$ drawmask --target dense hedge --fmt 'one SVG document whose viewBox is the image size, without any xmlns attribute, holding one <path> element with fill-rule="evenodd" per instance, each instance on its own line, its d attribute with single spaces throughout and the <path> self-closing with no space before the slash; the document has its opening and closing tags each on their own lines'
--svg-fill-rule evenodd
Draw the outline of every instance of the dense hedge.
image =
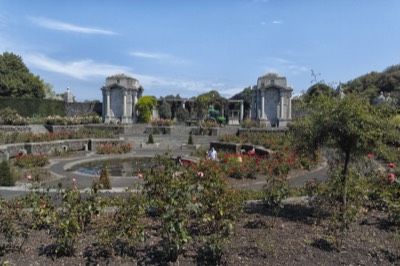
<svg viewBox="0 0 400 266">
<path fill-rule="evenodd" d="M 0 97 L 0 109 L 4 108 L 9 107 L 15 110 L 22 116 L 26 117 L 30 117 L 35 114 L 43 116 L 55 115 L 66 116 L 66 109 L 65 102 L 56 100 L 45 99 L 33 98 L 18 98 L 4 97 Z"/>
</svg>

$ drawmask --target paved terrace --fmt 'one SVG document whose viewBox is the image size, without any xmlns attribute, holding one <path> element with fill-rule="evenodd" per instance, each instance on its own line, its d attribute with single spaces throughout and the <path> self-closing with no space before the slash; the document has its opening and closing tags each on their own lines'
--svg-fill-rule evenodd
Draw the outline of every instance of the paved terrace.
<svg viewBox="0 0 400 266">
<path fill-rule="evenodd" d="M 83 191 L 91 187 L 92 181 L 99 176 L 90 175 L 69 171 L 72 165 L 94 160 L 102 160 L 118 158 L 153 157 L 158 154 L 169 153 L 173 159 L 180 155 L 187 160 L 191 160 L 196 161 L 198 158 L 191 156 L 191 150 L 183 145 L 187 143 L 190 130 L 188 127 L 180 127 L 169 135 L 153 135 L 156 143 L 160 143 L 158 148 L 141 148 L 141 144 L 147 141 L 148 135 L 139 130 L 133 133 L 126 134 L 122 136 L 126 143 L 131 143 L 133 146 L 132 152 L 127 154 L 115 155 L 99 155 L 92 152 L 83 155 L 60 159 L 50 159 L 50 165 L 46 167 L 56 178 L 49 181 L 44 184 L 44 191 L 49 188 L 49 193 L 55 193 L 59 183 L 64 187 L 71 185 L 73 177 L 76 181 L 76 186 Z M 102 192 L 111 194 L 118 193 L 122 193 L 134 188 L 134 184 L 141 181 L 136 177 L 118 177 L 110 176 L 113 189 Z M 13 187 L 0 187 L 0 196 L 6 199 L 10 199 L 25 195 L 31 192 L 32 188 L 30 183 L 18 183 Z M 323 166 L 312 171 L 293 177 L 289 181 L 290 184 L 296 186 L 304 184 L 307 180 L 316 179 L 322 181 L 326 179 L 326 168 Z M 207 149 L 210 147 L 210 142 L 217 140 L 217 136 L 201 136 L 193 135 L 194 143 L 200 145 L 200 148 Z M 247 189 L 256 190 L 261 188 L 266 182 L 258 182 L 260 183 L 247 184 L 238 186 L 239 189 Z M 237 132 L 237 127 L 226 127 L 225 131 L 231 134 Z"/>
</svg>

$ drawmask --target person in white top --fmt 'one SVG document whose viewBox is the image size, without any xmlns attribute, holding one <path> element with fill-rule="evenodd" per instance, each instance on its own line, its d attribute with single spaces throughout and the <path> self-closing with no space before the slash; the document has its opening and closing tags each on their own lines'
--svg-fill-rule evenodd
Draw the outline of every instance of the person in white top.
<svg viewBox="0 0 400 266">
<path fill-rule="evenodd" d="M 217 160 L 217 151 L 213 148 L 215 147 L 211 148 L 210 153 L 210 159 L 213 160 Z"/>
</svg>

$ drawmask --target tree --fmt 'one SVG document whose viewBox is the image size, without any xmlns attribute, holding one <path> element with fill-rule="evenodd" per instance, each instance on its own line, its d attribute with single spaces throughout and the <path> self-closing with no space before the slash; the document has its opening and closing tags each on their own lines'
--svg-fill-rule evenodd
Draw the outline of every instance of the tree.
<svg viewBox="0 0 400 266">
<path fill-rule="evenodd" d="M 151 114 L 153 107 L 157 106 L 157 101 L 155 97 L 151 96 L 144 96 L 140 98 L 136 104 L 136 108 L 138 112 L 138 122 L 145 123 L 146 123 L 150 122 L 151 116 Z"/>
<path fill-rule="evenodd" d="M 226 105 L 226 99 L 220 96 L 220 95 L 217 91 L 213 90 L 212 91 L 200 95 L 195 98 L 195 104 L 198 118 L 202 120 L 206 118 L 208 112 L 209 106 L 213 106 L 221 111 L 221 114 L 224 110 Z"/>
<path fill-rule="evenodd" d="M 400 98 L 400 65 L 395 65 L 387 68 L 382 72 L 376 72 L 374 71 L 356 78 L 348 82 L 345 86 L 345 93 L 351 93 L 356 92 L 360 94 L 369 98 L 372 104 L 376 99 L 379 95 L 381 91 L 387 93 L 391 93 L 391 96 L 395 98 Z"/>
<path fill-rule="evenodd" d="M 160 118 L 165 119 L 171 119 L 172 114 L 171 109 L 171 105 L 164 100 L 161 105 L 160 105 L 158 109 Z"/>
<path fill-rule="evenodd" d="M 189 116 L 189 111 L 181 106 L 177 109 L 176 113 L 176 117 L 179 122 L 185 122 L 188 118 L 189 120 L 190 114 Z"/>
<path fill-rule="evenodd" d="M 112 186 L 109 175 L 107 166 L 104 166 L 102 170 L 98 181 L 101 189 L 111 189 L 112 187 Z"/>
<path fill-rule="evenodd" d="M 0 164 L 0 186 L 14 186 L 15 184 L 15 179 L 14 174 L 11 169 L 10 166 L 9 162 L 7 160 L 3 160 Z"/>
<path fill-rule="evenodd" d="M 12 53 L 4 52 L 0 57 L 0 96 L 9 97 L 39 98 L 45 98 L 44 82 L 39 77 L 32 74 L 23 62 L 21 57 L 16 55 Z"/>
<path fill-rule="evenodd" d="M 316 97 L 320 95 L 335 96 L 337 95 L 337 91 L 333 88 L 323 83 L 317 83 L 313 85 L 306 91 L 305 98 L 306 101 L 310 101 L 311 98 Z"/>
<path fill-rule="evenodd" d="M 315 151 L 324 145 L 329 145 L 336 149 L 340 153 L 342 160 L 341 179 L 340 179 L 342 191 L 341 193 L 342 209 L 346 211 L 347 203 L 347 177 L 351 161 L 372 151 L 382 145 L 383 135 L 386 125 L 386 118 L 382 116 L 376 107 L 371 105 L 367 99 L 354 94 L 350 94 L 341 99 L 324 95 L 319 96 L 311 99 L 308 110 L 308 114 L 294 121 L 292 128 L 293 138 L 300 144 L 300 148 L 309 152 L 315 155 Z"/>
<path fill-rule="evenodd" d="M 250 109 L 252 101 L 252 95 L 251 86 L 244 88 L 243 91 L 231 97 L 230 100 L 243 100 L 244 109 L 245 113 L 244 115 L 245 117 L 248 116 L 247 111 L 248 110 Z"/>
</svg>

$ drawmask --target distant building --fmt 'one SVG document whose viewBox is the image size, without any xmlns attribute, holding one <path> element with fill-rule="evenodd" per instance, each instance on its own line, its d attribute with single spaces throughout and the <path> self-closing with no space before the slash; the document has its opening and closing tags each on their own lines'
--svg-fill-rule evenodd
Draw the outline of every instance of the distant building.
<svg viewBox="0 0 400 266">
<path fill-rule="evenodd" d="M 74 101 L 73 95 L 69 87 L 67 87 L 67 89 L 65 93 L 64 94 L 64 101 L 67 103 L 73 103 Z"/>
<path fill-rule="evenodd" d="M 291 98 L 293 89 L 289 86 L 287 84 L 286 78 L 273 73 L 269 73 L 258 78 L 257 85 L 252 87 L 252 94 L 251 113 L 250 117 L 254 120 L 258 121 L 259 125 L 263 127 L 284 127 L 292 120 L 291 113 L 292 113 L 291 106 Z"/>
<path fill-rule="evenodd" d="M 115 123 L 130 124 L 136 122 L 137 118 L 135 110 L 135 106 L 138 100 L 142 95 L 143 89 L 138 80 L 124 74 L 118 74 L 106 78 L 106 84 L 101 88 L 103 96 L 102 119 L 104 123 Z"/>
</svg>

